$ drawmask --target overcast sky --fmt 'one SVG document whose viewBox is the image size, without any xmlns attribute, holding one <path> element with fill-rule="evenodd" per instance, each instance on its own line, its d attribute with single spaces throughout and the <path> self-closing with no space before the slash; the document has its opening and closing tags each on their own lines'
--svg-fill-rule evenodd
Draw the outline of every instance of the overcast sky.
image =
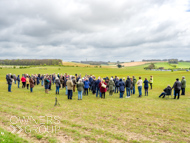
<svg viewBox="0 0 190 143">
<path fill-rule="evenodd" d="M 0 0 L 0 59 L 30 59 L 39 58 L 37 59 L 52 58 L 61 59 L 65 61 L 97 60 L 106 61 L 128 61 L 132 60 L 139 61 L 143 59 L 164 59 L 175 58 L 187 60 L 190 60 L 190 1 L 186 0 L 102 0 Z"/>
</svg>

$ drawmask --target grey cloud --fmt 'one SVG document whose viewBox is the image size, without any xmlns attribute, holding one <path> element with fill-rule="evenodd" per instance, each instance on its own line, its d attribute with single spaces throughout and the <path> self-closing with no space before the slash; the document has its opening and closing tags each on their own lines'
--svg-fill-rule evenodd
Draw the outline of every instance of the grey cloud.
<svg viewBox="0 0 190 143">
<path fill-rule="evenodd" d="M 118 1 L 110 0 L 94 0 L 90 1 L 86 0 L 68 0 L 64 1 L 40 0 L 42 1 L 35 0 L 31 1 L 27 0 L 2 0 L 0 3 L 0 48 L 1 50 L 0 54 L 1 58 L 59 58 L 65 60 L 84 60 L 87 58 L 90 60 L 98 60 L 103 58 L 104 60 L 125 61 L 146 59 L 155 58 L 179 58 L 188 59 L 188 55 L 186 53 L 190 52 L 189 45 L 190 47 L 189 37 L 190 31 L 188 27 L 190 23 L 189 17 L 186 13 L 186 9 L 184 7 L 184 12 L 179 12 L 182 8 L 178 6 L 177 0 L 172 1 L 170 0 L 122 0 Z M 175 50 L 184 49 L 177 54 L 175 54 Z M 35 54 L 30 54 L 35 50 Z"/>
</svg>

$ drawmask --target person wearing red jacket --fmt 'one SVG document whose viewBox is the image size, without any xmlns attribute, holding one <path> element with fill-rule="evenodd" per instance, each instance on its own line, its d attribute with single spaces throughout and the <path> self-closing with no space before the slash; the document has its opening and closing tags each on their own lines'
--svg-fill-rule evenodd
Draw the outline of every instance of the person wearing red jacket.
<svg viewBox="0 0 190 143">
<path fill-rule="evenodd" d="M 25 88 L 26 83 L 26 79 L 23 74 L 21 79 L 22 83 L 22 88 Z"/>
<path fill-rule="evenodd" d="M 101 98 L 104 98 L 105 100 L 105 92 L 107 91 L 106 86 L 107 88 L 107 83 L 105 83 L 102 79 L 100 83 L 99 82 L 99 87 L 101 94 Z"/>
</svg>

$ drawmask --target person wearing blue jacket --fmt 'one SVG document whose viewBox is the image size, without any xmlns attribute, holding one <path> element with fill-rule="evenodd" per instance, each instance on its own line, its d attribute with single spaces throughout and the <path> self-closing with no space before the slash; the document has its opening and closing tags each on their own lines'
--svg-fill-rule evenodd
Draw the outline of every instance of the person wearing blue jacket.
<svg viewBox="0 0 190 143">
<path fill-rule="evenodd" d="M 91 86 L 93 79 L 91 75 L 89 78 L 89 91 L 92 90 L 92 84 Z"/>
<path fill-rule="evenodd" d="M 149 82 L 148 82 L 147 78 L 145 78 L 144 83 L 145 95 L 146 96 L 148 96 L 148 91 L 149 85 L 148 87 Z"/>
<path fill-rule="evenodd" d="M 125 89 L 125 84 L 121 78 L 119 81 L 120 97 L 121 98 L 123 98 L 123 96 Z"/>
<path fill-rule="evenodd" d="M 18 87 L 19 89 L 20 81 L 20 75 L 18 75 L 17 78 L 18 83 Z"/>
<path fill-rule="evenodd" d="M 98 97 L 98 93 L 101 98 L 100 88 L 99 90 L 99 84 L 101 81 L 100 80 L 100 76 L 97 81 L 96 79 L 95 85 L 96 87 L 96 97 Z"/>
<path fill-rule="evenodd" d="M 44 84 L 44 79 L 45 73 L 44 75 L 42 74 L 41 78 L 40 76 L 41 82 L 41 86 L 45 85 Z"/>
<path fill-rule="evenodd" d="M 88 95 L 89 84 L 88 77 L 84 82 L 84 86 L 85 96 L 87 94 Z"/>
<path fill-rule="evenodd" d="M 36 80 L 37 78 L 37 85 L 41 84 L 40 83 L 39 79 L 40 81 L 40 79 L 37 75 Z"/>
</svg>

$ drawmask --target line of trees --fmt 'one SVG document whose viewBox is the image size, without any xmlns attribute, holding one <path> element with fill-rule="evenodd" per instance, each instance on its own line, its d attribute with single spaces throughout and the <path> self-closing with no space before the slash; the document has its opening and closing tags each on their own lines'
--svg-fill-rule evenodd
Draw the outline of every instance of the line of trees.
<svg viewBox="0 0 190 143">
<path fill-rule="evenodd" d="M 4 60 L 0 60 L 0 64 L 3 65 L 58 65 L 62 64 L 62 60 L 58 59 L 18 59 L 10 60 L 6 59 Z"/>
</svg>

